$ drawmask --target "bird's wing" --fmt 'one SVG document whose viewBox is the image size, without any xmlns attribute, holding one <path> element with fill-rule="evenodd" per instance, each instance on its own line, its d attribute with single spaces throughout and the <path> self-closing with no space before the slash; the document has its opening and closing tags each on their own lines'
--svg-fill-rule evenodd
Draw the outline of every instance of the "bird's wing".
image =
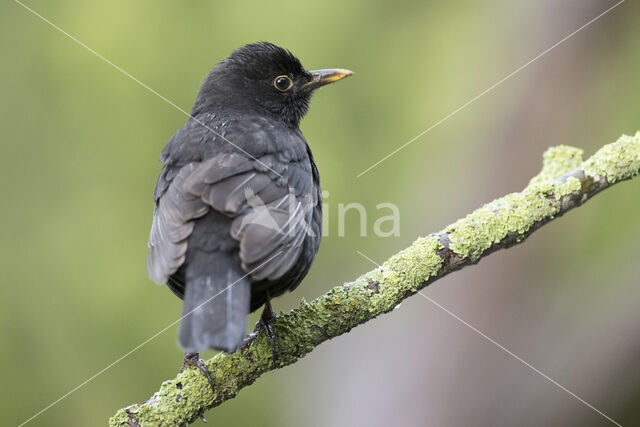
<svg viewBox="0 0 640 427">
<path fill-rule="evenodd" d="M 187 248 L 187 240 L 193 229 L 194 220 L 204 215 L 211 207 L 235 219 L 230 232 L 239 243 L 242 268 L 256 280 L 268 279 L 273 280 L 282 277 L 299 257 L 305 235 L 309 232 L 313 209 L 318 202 L 308 159 L 300 156 L 300 149 L 295 149 L 262 156 L 255 160 L 241 153 L 222 153 L 202 162 L 194 162 L 182 167 L 157 200 L 149 243 L 150 251 L 148 261 L 149 276 L 158 283 L 164 283 L 183 264 Z"/>
<path fill-rule="evenodd" d="M 221 154 L 201 164 L 185 182 L 184 187 L 189 193 L 198 195 L 211 207 L 234 218 L 230 232 L 232 237 L 239 241 L 242 268 L 256 280 L 275 280 L 283 276 L 299 257 L 304 239 L 309 230 L 313 209 L 318 202 L 313 183 L 309 162 L 290 161 L 296 155 L 288 152 L 263 156 L 259 159 L 249 159 L 238 154 Z"/>
<path fill-rule="evenodd" d="M 162 194 L 158 197 L 154 211 L 151 231 L 148 244 L 150 250 L 147 261 L 147 266 L 149 277 L 158 284 L 166 283 L 171 275 L 177 271 L 184 261 L 187 248 L 187 240 L 193 230 L 194 224 L 193 220 L 202 216 L 208 212 L 209 208 L 201 198 L 187 193 L 183 191 L 184 181 L 197 169 L 198 163 L 190 163 L 182 168 L 166 187 Z"/>
</svg>

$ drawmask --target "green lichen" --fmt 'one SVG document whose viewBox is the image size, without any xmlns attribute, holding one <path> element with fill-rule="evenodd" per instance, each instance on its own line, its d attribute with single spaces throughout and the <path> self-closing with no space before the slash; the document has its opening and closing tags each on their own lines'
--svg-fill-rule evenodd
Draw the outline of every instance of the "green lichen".
<svg viewBox="0 0 640 427">
<path fill-rule="evenodd" d="M 442 258 L 435 253 L 441 247 L 434 235 L 416 240 L 411 246 L 392 257 L 379 268 L 363 275 L 354 282 L 334 288 L 324 295 L 295 309 L 287 315 L 281 316 L 275 326 L 278 339 L 278 346 L 288 351 L 295 349 L 294 353 L 298 356 L 302 356 L 324 341 L 347 332 L 352 328 L 370 319 L 393 309 L 409 294 L 417 291 L 423 283 L 438 272 L 442 264 Z"/>
<path fill-rule="evenodd" d="M 480 258 L 484 252 L 494 244 L 498 244 L 511 233 L 517 233 L 516 242 L 524 239 L 531 227 L 541 221 L 554 217 L 561 208 L 561 198 L 581 189 L 581 185 L 578 179 L 571 177 L 563 181 L 556 179 L 579 166 L 582 159 L 582 150 L 566 146 L 559 146 L 548 149 L 544 155 L 544 164 L 542 170 L 522 192 L 509 194 L 483 206 L 445 229 L 450 239 L 450 248 L 461 258 L 469 258 L 474 261 Z"/>
<path fill-rule="evenodd" d="M 122 409 L 118 410 L 116 414 L 112 417 L 109 420 L 109 426 L 127 426 L 128 423 L 130 419 L 126 411 L 127 407 Z M 133 405 L 137 407 L 139 405 Z"/>
<path fill-rule="evenodd" d="M 510 232 L 525 233 L 535 221 L 544 218 L 553 213 L 553 208 L 548 200 L 531 193 L 525 192 L 510 194 L 501 199 L 492 202 L 482 207 L 445 229 L 450 239 L 449 248 L 461 258 L 470 258 L 475 261 L 488 249 L 495 243 L 502 241 Z"/>
<path fill-rule="evenodd" d="M 582 149 L 564 145 L 548 148 L 543 155 L 543 166 L 541 172 L 531 180 L 529 184 L 538 184 L 555 179 L 562 175 L 567 173 L 580 166 L 583 161 L 582 159 L 583 151 Z"/>
<path fill-rule="evenodd" d="M 436 252 L 443 247 L 435 235 L 418 238 L 412 245 L 393 256 L 380 267 L 364 275 L 361 279 L 360 288 L 370 283 L 377 282 L 377 291 L 371 295 L 368 310 L 372 313 L 378 314 L 390 311 L 407 295 L 414 293 L 431 277 L 436 275 L 442 266 L 443 260 Z"/>
<path fill-rule="evenodd" d="M 204 409 L 218 404 L 235 396 L 241 388 L 251 383 L 262 373 L 272 368 L 273 360 L 270 346 L 265 336 L 261 336 L 246 352 L 240 351 L 230 355 L 222 353 L 205 362 L 212 375 L 215 393 L 211 393 L 210 385 L 204 376 L 195 368 L 186 369 L 174 379 L 163 382 L 158 392 L 153 395 L 151 399 L 143 404 L 132 405 L 117 412 L 109 421 L 109 426 L 127 426 L 130 419 L 129 414 L 134 414 L 138 423 L 142 426 L 179 426 L 186 425 L 194 420 Z"/>
<path fill-rule="evenodd" d="M 557 179 L 580 166 L 588 177 L 604 176 L 610 184 L 637 175 L 640 169 L 640 131 L 633 137 L 624 135 L 616 142 L 605 146 L 587 161 L 581 164 L 582 158 L 582 150 L 566 146 L 552 147 L 545 152 L 542 170 L 522 192 L 510 194 L 486 205 L 448 227 L 445 231 L 451 239 L 450 248 L 459 256 L 463 258 L 469 257 L 473 260 L 479 259 L 486 250 L 505 239 L 511 233 L 517 233 L 516 240 L 524 239 L 531 227 L 540 222 L 554 217 L 562 207 L 562 197 L 581 190 L 581 182 L 575 177 L 571 176 L 566 179 Z"/>
<path fill-rule="evenodd" d="M 584 164 L 583 169 L 586 175 L 592 177 L 605 177 L 610 184 L 629 178 L 637 174 L 640 169 L 640 130 L 634 136 L 622 135 L 616 142 L 606 145 L 599 150 Z"/>
</svg>

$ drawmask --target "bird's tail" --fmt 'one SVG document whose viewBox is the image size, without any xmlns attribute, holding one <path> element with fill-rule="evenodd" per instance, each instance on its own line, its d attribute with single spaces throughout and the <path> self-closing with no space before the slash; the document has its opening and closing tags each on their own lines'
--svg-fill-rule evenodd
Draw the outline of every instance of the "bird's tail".
<svg viewBox="0 0 640 427">
<path fill-rule="evenodd" d="M 179 341 L 185 352 L 194 353 L 215 349 L 231 353 L 240 346 L 246 334 L 246 327 L 250 304 L 251 286 L 240 266 L 239 260 L 232 254 L 219 253 L 214 255 L 195 250 L 186 269 L 186 286 L 183 309 L 183 315 L 179 335 Z"/>
</svg>

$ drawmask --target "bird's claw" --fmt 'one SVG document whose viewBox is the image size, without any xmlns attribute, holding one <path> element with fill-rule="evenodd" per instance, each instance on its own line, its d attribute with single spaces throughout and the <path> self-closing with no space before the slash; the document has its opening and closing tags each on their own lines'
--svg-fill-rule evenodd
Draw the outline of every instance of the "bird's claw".
<svg viewBox="0 0 640 427">
<path fill-rule="evenodd" d="M 215 389 L 213 380 L 207 367 L 203 360 L 199 358 L 199 353 L 185 353 L 182 365 L 179 372 L 183 372 L 185 368 L 197 367 L 198 369 L 207 380 L 210 386 L 213 394 L 215 393 Z"/>
</svg>

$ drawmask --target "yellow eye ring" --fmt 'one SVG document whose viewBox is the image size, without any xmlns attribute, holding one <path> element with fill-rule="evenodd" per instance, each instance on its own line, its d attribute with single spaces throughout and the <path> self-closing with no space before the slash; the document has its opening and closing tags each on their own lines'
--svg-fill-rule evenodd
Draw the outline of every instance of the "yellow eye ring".
<svg viewBox="0 0 640 427">
<path fill-rule="evenodd" d="M 293 86 L 293 82 L 290 77 L 289 77 L 285 75 L 280 75 L 275 78 L 273 84 L 276 89 L 282 92 L 284 92 L 288 90 Z"/>
</svg>

